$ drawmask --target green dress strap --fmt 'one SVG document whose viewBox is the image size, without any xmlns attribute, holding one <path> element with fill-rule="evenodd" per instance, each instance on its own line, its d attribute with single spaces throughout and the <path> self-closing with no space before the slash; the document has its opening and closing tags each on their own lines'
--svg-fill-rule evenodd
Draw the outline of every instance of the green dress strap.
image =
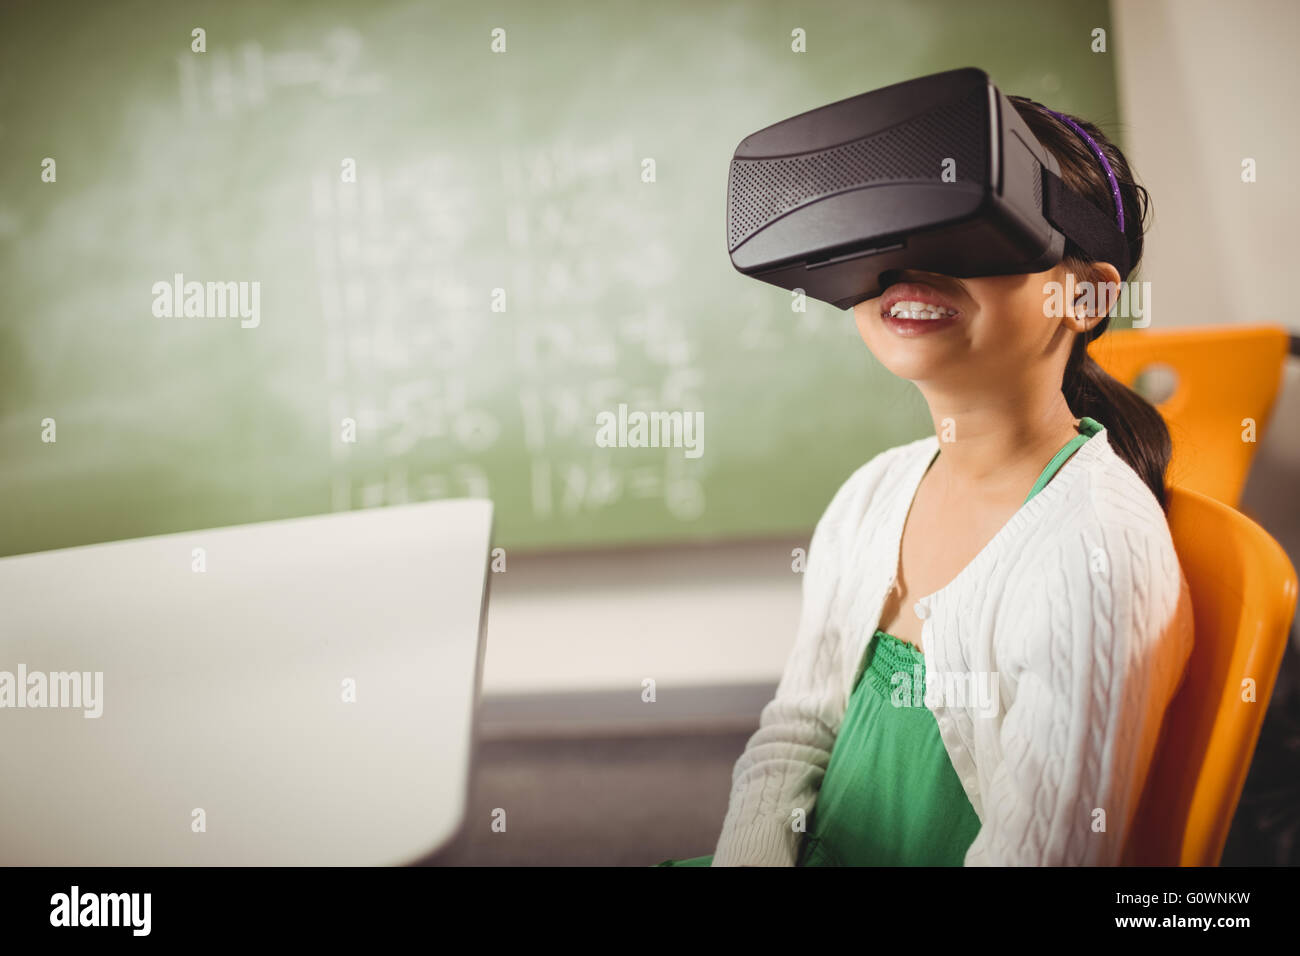
<svg viewBox="0 0 1300 956">
<path fill-rule="evenodd" d="M 1078 420 L 1078 427 L 1080 434 L 1071 439 L 1051 460 L 1040 475 L 1026 498 L 1026 503 L 1042 490 L 1061 467 L 1085 441 L 1102 430 L 1102 426 L 1092 418 L 1085 416 Z"/>
</svg>

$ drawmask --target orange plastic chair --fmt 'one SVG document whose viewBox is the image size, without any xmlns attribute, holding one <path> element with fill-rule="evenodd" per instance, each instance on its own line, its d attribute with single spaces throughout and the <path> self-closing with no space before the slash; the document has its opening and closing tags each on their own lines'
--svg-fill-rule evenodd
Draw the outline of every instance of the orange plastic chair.
<svg viewBox="0 0 1300 956">
<path fill-rule="evenodd" d="M 1153 762 L 1126 843 L 1125 865 L 1218 866 L 1244 785 L 1284 652 L 1297 600 L 1297 573 L 1282 548 L 1263 528 L 1230 507 L 1196 491 L 1175 487 L 1169 489 L 1168 525 L 1190 590 L 1195 624 L 1195 642 L 1183 681 L 1166 714 Z M 1243 681 L 1254 681 L 1254 701 L 1243 701 Z"/>
<path fill-rule="evenodd" d="M 1281 326 L 1230 326 L 1157 330 L 1131 329 L 1107 332 L 1089 345 L 1089 354 L 1111 375 L 1133 388 L 1141 375 L 1167 367 L 1178 377 L 1173 392 L 1156 404 L 1169 427 L 1173 448 L 1167 482 L 1205 494 L 1235 508 L 1239 503 L 1252 460 L 1273 410 L 1289 348 L 1289 331 Z M 1244 440 L 1246 418 L 1255 421 L 1255 442 Z"/>
</svg>

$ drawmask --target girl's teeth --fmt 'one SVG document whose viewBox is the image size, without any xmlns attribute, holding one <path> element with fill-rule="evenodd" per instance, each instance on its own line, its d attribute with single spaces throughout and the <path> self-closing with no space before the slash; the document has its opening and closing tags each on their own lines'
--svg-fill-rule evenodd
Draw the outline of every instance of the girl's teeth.
<svg viewBox="0 0 1300 956">
<path fill-rule="evenodd" d="M 901 301 L 892 306 L 889 313 L 892 317 L 908 319 L 935 319 L 957 314 L 953 310 L 914 301 Z"/>
</svg>

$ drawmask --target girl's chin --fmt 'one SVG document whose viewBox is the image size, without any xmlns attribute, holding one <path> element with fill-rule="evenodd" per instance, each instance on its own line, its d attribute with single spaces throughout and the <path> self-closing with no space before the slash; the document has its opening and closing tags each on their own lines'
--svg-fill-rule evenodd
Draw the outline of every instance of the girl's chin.
<svg viewBox="0 0 1300 956">
<path fill-rule="evenodd" d="M 966 377 L 961 374 L 954 377 L 954 372 L 966 370 L 969 366 L 964 364 L 953 354 L 940 355 L 936 353 L 927 355 L 916 354 L 917 349 L 910 354 L 900 354 L 901 350 L 894 349 L 888 352 L 875 353 L 878 360 L 894 376 L 916 383 L 937 383 L 946 381 L 954 384 Z"/>
</svg>

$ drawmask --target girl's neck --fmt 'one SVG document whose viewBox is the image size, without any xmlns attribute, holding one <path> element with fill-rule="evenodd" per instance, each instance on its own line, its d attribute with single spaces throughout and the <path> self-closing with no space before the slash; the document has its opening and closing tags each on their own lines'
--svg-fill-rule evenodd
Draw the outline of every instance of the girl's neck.
<svg viewBox="0 0 1300 956">
<path fill-rule="evenodd" d="M 1030 487 L 1051 457 L 1076 434 L 1076 419 L 1059 390 L 1048 400 L 1027 401 L 1021 397 L 982 396 L 977 400 L 956 401 L 927 396 L 939 441 L 939 456 L 932 467 L 936 477 L 951 490 L 991 498 L 1023 498 L 1024 489 Z"/>
</svg>

